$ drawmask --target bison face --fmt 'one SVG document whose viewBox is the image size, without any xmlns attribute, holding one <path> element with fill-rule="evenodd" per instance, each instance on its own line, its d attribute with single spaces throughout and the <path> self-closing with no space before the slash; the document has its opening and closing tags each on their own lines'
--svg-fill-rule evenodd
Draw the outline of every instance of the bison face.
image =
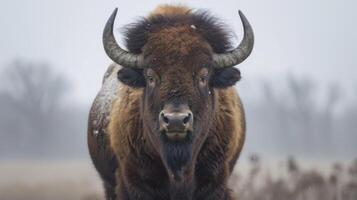
<svg viewBox="0 0 357 200">
<path fill-rule="evenodd" d="M 228 36 L 216 20 L 209 17 L 204 13 L 184 13 L 180 15 L 161 15 L 153 16 L 138 23 L 127 31 L 127 40 L 129 52 L 122 49 L 116 42 L 113 33 L 113 25 L 117 12 L 117 8 L 108 20 L 103 33 L 103 42 L 107 55 L 114 61 L 124 67 L 118 73 L 119 80 L 130 87 L 138 88 L 144 88 L 140 109 L 144 133 L 161 157 L 169 173 L 173 174 L 175 179 L 179 179 L 182 175 L 193 171 L 195 160 L 213 122 L 216 98 L 214 88 L 224 88 L 234 85 L 240 78 L 239 71 L 232 67 L 244 61 L 252 51 L 254 40 L 253 32 L 248 21 L 243 14 L 239 12 L 244 27 L 244 38 L 236 49 L 229 50 L 230 46 Z"/>
<path fill-rule="evenodd" d="M 181 177 L 186 168 L 191 167 L 206 137 L 212 123 L 213 113 L 215 109 L 215 97 L 214 88 L 223 88 L 234 85 L 240 78 L 240 73 L 236 68 L 214 69 L 211 56 L 205 48 L 193 51 L 185 56 L 181 55 L 178 59 L 174 59 L 178 54 L 169 55 L 165 53 L 155 54 L 155 56 L 149 56 L 147 62 L 149 67 L 141 70 L 129 68 L 122 68 L 117 75 L 120 81 L 132 87 L 144 87 L 141 107 L 141 111 L 145 133 L 153 145 L 159 153 L 167 168 L 176 178 Z M 166 62 L 171 57 L 173 62 Z M 147 52 L 151 54 L 154 52 Z"/>
</svg>

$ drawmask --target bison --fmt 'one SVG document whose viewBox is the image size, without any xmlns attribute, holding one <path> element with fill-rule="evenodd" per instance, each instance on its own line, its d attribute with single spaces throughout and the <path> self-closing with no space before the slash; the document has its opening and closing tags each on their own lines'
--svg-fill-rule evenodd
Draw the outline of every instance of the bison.
<svg viewBox="0 0 357 200">
<path fill-rule="evenodd" d="M 229 200 L 233 198 L 227 186 L 227 181 L 239 156 L 245 139 L 245 119 L 242 104 L 234 85 L 241 78 L 240 71 L 234 67 L 245 60 L 250 54 L 253 48 L 254 38 L 252 28 L 244 15 L 239 11 L 244 30 L 244 36 L 238 47 L 232 48 L 230 31 L 216 18 L 206 11 L 195 11 L 182 6 L 172 6 L 166 5 L 159 7 L 148 16 L 127 27 L 125 33 L 126 51 L 117 44 L 113 34 L 113 25 L 117 12 L 116 8 L 106 24 L 103 35 L 103 42 L 106 53 L 114 61 L 105 74 L 102 88 L 94 101 L 89 115 L 88 132 L 88 144 L 91 157 L 96 168 L 103 180 L 107 199 L 134 200 Z"/>
</svg>

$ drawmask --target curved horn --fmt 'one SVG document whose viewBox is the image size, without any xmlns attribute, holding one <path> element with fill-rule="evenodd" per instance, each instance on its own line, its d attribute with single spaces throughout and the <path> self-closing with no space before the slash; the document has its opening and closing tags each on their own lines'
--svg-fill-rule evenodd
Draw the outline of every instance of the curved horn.
<svg viewBox="0 0 357 200">
<path fill-rule="evenodd" d="M 142 55 L 138 54 L 134 54 L 126 51 L 121 48 L 117 43 L 113 34 L 113 30 L 114 22 L 118 9 L 119 8 L 116 8 L 108 20 L 105 26 L 103 33 L 103 37 L 102 39 L 105 51 L 108 56 L 116 63 L 125 67 L 138 68 L 143 68 L 143 59 Z"/>
<path fill-rule="evenodd" d="M 241 11 L 239 11 L 239 14 L 243 25 L 244 31 L 244 35 L 243 39 L 237 48 L 226 53 L 218 54 L 213 54 L 213 59 L 215 64 L 215 68 L 221 68 L 232 67 L 239 64 L 245 60 L 250 54 L 252 51 L 254 44 L 254 34 L 252 28 L 247 19 Z"/>
</svg>

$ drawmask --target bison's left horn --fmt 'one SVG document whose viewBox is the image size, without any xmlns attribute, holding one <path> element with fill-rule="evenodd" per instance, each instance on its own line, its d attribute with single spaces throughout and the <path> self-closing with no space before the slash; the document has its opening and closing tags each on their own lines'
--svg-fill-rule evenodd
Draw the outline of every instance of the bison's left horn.
<svg viewBox="0 0 357 200">
<path fill-rule="evenodd" d="M 118 9 L 116 8 L 108 20 L 105 26 L 103 34 L 103 43 L 106 54 L 116 63 L 125 67 L 138 68 L 143 68 L 143 59 L 142 55 L 138 54 L 134 54 L 126 51 L 121 48 L 117 43 L 113 34 L 113 30 L 114 22 Z"/>
<path fill-rule="evenodd" d="M 226 53 L 218 54 L 213 54 L 213 58 L 215 65 L 216 68 L 221 68 L 232 67 L 239 64 L 245 60 L 250 54 L 252 51 L 254 44 L 254 34 L 251 26 L 247 19 L 241 11 L 239 11 L 239 14 L 243 25 L 244 31 L 244 35 L 243 39 L 237 48 Z"/>
</svg>

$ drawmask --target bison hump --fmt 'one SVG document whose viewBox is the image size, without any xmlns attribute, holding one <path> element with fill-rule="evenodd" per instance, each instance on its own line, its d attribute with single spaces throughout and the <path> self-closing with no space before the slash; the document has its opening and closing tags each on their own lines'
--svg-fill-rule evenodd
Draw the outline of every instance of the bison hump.
<svg viewBox="0 0 357 200">
<path fill-rule="evenodd" d="M 93 133 L 96 137 L 100 134 L 108 133 L 106 129 L 109 122 L 109 117 L 113 102 L 117 99 L 117 89 L 119 85 L 119 81 L 117 78 L 117 72 L 122 67 L 116 64 L 111 64 L 104 75 L 101 88 L 94 101 L 90 113 L 90 122 L 93 128 Z"/>
</svg>

